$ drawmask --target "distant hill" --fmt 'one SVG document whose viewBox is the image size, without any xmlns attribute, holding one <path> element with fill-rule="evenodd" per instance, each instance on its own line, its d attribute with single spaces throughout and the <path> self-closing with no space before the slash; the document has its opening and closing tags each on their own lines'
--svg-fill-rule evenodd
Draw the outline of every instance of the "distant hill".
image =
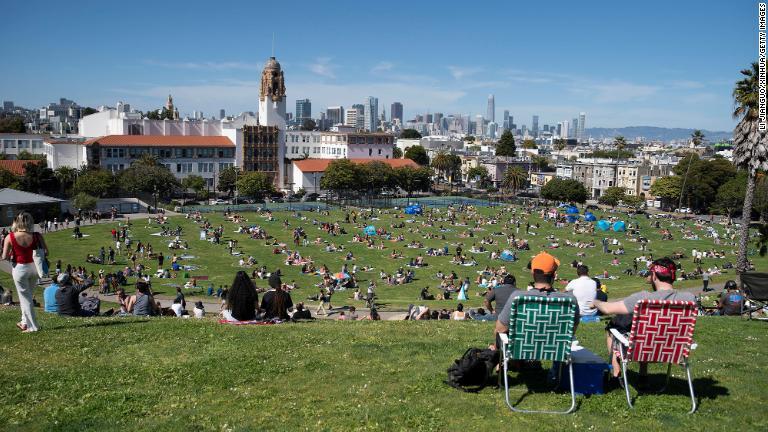
<svg viewBox="0 0 768 432">
<path fill-rule="evenodd" d="M 608 138 L 612 138 L 618 135 L 622 135 L 629 140 L 633 139 L 637 137 L 642 137 L 647 140 L 658 140 L 665 141 L 688 139 L 695 129 L 675 128 L 667 128 L 647 126 L 631 126 L 620 128 L 587 128 L 585 132 L 587 136 L 597 139 Z M 722 140 L 727 140 L 732 138 L 732 132 L 702 130 L 708 142 L 713 143 Z"/>
</svg>

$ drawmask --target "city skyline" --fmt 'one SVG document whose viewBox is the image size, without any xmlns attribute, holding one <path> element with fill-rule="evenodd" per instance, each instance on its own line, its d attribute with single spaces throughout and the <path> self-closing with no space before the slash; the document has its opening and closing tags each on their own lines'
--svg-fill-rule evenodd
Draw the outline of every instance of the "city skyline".
<svg viewBox="0 0 768 432">
<path fill-rule="evenodd" d="M 354 49 L 365 44 L 354 40 L 348 50 L 302 43 L 289 25 L 263 26 L 257 29 L 240 25 L 255 13 L 271 16 L 290 16 L 294 24 L 309 19 L 319 23 L 332 23 L 340 9 L 307 3 L 290 10 L 271 4 L 244 6 L 242 13 L 204 9 L 202 2 L 188 2 L 184 20 L 170 20 L 176 5 L 159 4 L 153 15 L 131 10 L 100 11 L 104 19 L 94 20 L 94 12 L 87 3 L 71 5 L 43 2 L 42 6 L 13 3 L 6 6 L 12 19 L 0 31 L 7 56 L 25 60 L 6 71 L 0 86 L 0 98 L 33 109 L 65 96 L 85 106 L 113 105 L 122 100 L 141 110 L 160 107 L 170 92 L 182 114 L 254 111 L 258 100 L 258 73 L 272 51 L 272 33 L 276 34 L 275 54 L 284 66 L 288 101 L 310 99 L 320 113 L 331 107 L 362 103 L 368 95 L 377 97 L 380 108 L 401 101 L 405 120 L 424 112 L 470 115 L 486 113 L 488 94 L 495 94 L 495 118 L 504 109 L 520 119 L 538 115 L 550 124 L 568 119 L 581 112 L 589 113 L 589 125 L 602 128 L 641 125 L 728 130 L 733 128 L 731 92 L 740 70 L 752 62 L 757 43 L 752 36 L 752 4 L 664 3 L 667 13 L 658 16 L 656 5 L 583 5 L 567 18 L 581 23 L 577 33 L 560 29 L 540 36 L 532 47 L 522 43 L 514 49 L 482 46 L 470 56 L 445 55 L 476 46 L 482 39 L 518 41 L 535 27 L 542 11 L 531 5 L 491 4 L 500 19 L 515 17 L 514 26 L 491 26 L 482 37 L 469 30 L 441 28 L 440 20 L 460 19 L 457 11 L 433 8 L 434 19 L 419 23 L 408 35 L 396 32 L 387 43 L 402 46 L 373 54 Z M 89 34 L 109 34 L 109 38 L 89 38 L 87 43 L 70 45 L 67 50 L 47 50 L 44 55 L 29 56 L 49 45 L 44 32 L 33 32 L 24 24 L 31 15 L 42 28 L 60 26 L 63 21 L 73 28 L 88 28 Z M 342 16 L 352 24 L 343 33 L 364 28 L 367 22 L 402 18 L 402 7 L 367 6 L 344 9 Z M 433 54 L 405 48 L 415 38 L 428 34 L 431 40 L 445 41 L 444 48 Z M 547 17 L 552 28 L 570 28 L 566 19 L 553 15 Z M 162 33 L 174 36 L 157 44 L 145 35 Z M 408 5 L 408 15 L 417 14 L 430 5 Z M 557 47 L 557 68 L 545 65 Z M 558 50 L 564 39 L 580 49 Z M 665 32 L 648 32 L 649 21 Z M 342 32 L 326 26 L 329 37 Z M 204 29 L 195 24 L 204 19 L 210 25 Z M 138 23 L 142 33 L 129 31 Z"/>
</svg>

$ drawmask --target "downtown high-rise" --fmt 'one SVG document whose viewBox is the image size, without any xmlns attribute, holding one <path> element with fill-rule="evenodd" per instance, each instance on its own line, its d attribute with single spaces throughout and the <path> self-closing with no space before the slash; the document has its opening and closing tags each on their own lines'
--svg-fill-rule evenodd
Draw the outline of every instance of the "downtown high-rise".
<svg viewBox="0 0 768 432">
<path fill-rule="evenodd" d="M 400 124 L 403 124 L 403 104 L 399 102 L 395 102 L 391 104 L 390 115 L 390 119 L 393 123 L 395 119 L 399 119 Z"/>
<path fill-rule="evenodd" d="M 372 132 L 376 132 L 378 128 L 378 98 L 370 96 L 365 98 L 364 105 L 364 122 L 363 126 L 365 130 Z"/>
<path fill-rule="evenodd" d="M 295 117 L 298 124 L 302 124 L 304 121 L 312 118 L 311 109 L 311 103 L 310 99 L 296 100 L 296 113 Z"/>
<path fill-rule="evenodd" d="M 490 122 L 495 122 L 495 98 L 493 94 L 488 95 L 486 119 Z"/>
</svg>

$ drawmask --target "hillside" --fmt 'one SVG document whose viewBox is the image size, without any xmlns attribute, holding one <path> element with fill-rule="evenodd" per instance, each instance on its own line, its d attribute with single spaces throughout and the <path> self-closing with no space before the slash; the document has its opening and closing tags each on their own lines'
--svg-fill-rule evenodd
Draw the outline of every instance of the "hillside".
<svg viewBox="0 0 768 432">
<path fill-rule="evenodd" d="M 680 140 L 689 139 L 695 129 L 677 128 L 667 128 L 648 126 L 629 126 L 631 127 L 613 128 L 585 128 L 586 136 L 596 139 L 612 138 L 620 134 L 630 140 L 638 137 L 642 137 L 647 140 L 659 140 L 663 141 Z M 732 131 L 717 131 L 701 130 L 705 135 L 708 142 L 713 143 L 722 140 L 732 139 Z"/>
</svg>

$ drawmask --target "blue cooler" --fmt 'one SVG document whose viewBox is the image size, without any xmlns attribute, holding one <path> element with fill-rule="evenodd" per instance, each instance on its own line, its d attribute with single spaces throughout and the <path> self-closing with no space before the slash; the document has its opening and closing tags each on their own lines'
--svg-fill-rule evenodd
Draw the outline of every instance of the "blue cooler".
<svg viewBox="0 0 768 432">
<path fill-rule="evenodd" d="M 571 357 L 573 362 L 574 380 L 575 393 L 583 395 L 600 394 L 604 394 L 604 380 L 605 372 L 609 370 L 609 366 L 604 359 L 592 352 L 582 347 L 577 347 L 577 350 L 572 351 Z M 558 388 L 559 390 L 570 391 L 569 370 L 565 365 L 562 365 L 562 376 Z M 555 379 L 561 366 L 561 362 L 554 362 L 550 375 L 553 379 Z"/>
</svg>

